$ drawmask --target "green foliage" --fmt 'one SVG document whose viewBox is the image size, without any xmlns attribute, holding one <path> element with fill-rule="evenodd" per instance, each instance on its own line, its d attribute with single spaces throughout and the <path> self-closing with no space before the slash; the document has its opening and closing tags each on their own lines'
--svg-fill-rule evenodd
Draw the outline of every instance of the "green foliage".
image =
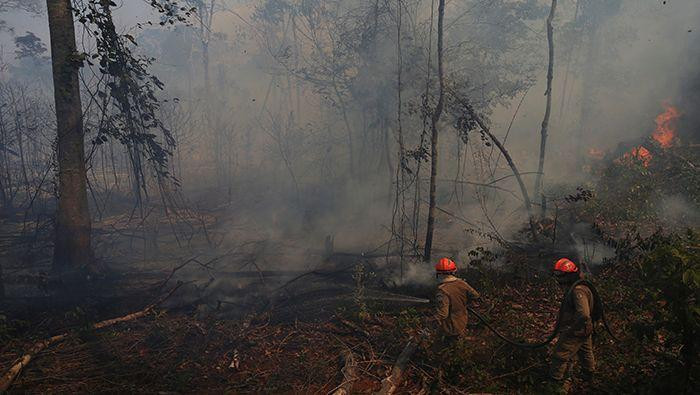
<svg viewBox="0 0 700 395">
<path fill-rule="evenodd" d="M 697 370 L 694 366 L 697 362 L 698 338 L 700 334 L 700 234 L 696 231 L 688 230 L 684 236 L 673 235 L 665 237 L 657 235 L 647 241 L 646 249 L 648 253 L 641 264 L 641 268 L 647 291 L 656 307 L 651 325 L 646 327 L 644 334 L 663 338 L 663 344 L 669 352 L 678 354 L 684 366 L 682 373 L 686 380 L 697 380 Z"/>
<path fill-rule="evenodd" d="M 86 63 L 97 68 L 104 77 L 104 83 L 98 87 L 95 96 L 105 114 L 98 128 L 98 133 L 93 140 L 94 145 L 104 144 L 110 138 L 117 140 L 128 148 L 133 167 L 136 184 L 146 192 L 143 167 L 146 163 L 150 163 L 157 176 L 171 179 L 177 182 L 168 171 L 168 164 L 175 141 L 172 134 L 159 117 L 161 102 L 155 95 L 164 88 L 164 84 L 156 77 L 149 73 L 149 68 L 155 59 L 135 54 L 133 49 L 137 44 L 132 34 L 119 34 L 112 18 L 112 8 L 117 7 L 113 1 L 88 0 L 73 10 L 78 21 L 94 40 L 96 49 L 93 54 L 82 54 L 81 59 L 76 59 L 79 64 Z M 161 16 L 161 25 L 185 22 L 192 12 L 191 8 L 181 6 L 174 0 L 152 0 L 151 5 Z"/>
</svg>

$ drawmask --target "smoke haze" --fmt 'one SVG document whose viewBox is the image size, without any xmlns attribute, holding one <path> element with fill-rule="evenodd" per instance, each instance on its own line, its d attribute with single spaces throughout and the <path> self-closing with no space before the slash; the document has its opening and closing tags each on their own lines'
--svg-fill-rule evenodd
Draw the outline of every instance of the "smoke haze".
<svg viewBox="0 0 700 395">
<path fill-rule="evenodd" d="M 224 233 L 219 247 L 233 247 L 247 240 L 269 240 L 321 251 L 325 237 L 332 234 L 336 250 L 370 251 L 379 247 L 397 249 L 400 243 L 385 244 L 398 223 L 418 213 L 419 224 L 404 221 L 405 249 L 414 238 L 420 240 L 426 210 L 428 164 L 410 159 L 406 165 L 412 175 L 420 171 L 418 196 L 411 190 L 396 198 L 398 136 L 397 65 L 401 62 L 402 83 L 401 124 L 405 149 L 419 157 L 421 134 L 426 126 L 421 103 L 429 81 L 427 103 L 435 104 L 435 33 L 429 1 L 405 0 L 400 14 L 393 3 L 359 1 L 215 1 L 187 1 L 199 11 L 189 24 L 161 27 L 145 1 L 121 1 L 115 15 L 119 31 L 134 35 L 138 53 L 155 59 L 150 71 L 164 82 L 162 118 L 177 140 L 171 165 L 189 204 L 212 211 L 222 209 L 228 214 L 209 225 Z M 683 113 L 678 132 L 683 144 L 698 142 L 697 103 L 700 15 L 696 0 L 656 1 L 623 0 L 619 1 L 565 1 L 560 4 L 554 24 L 555 62 L 553 104 L 544 180 L 549 196 L 563 196 L 593 179 L 584 169 L 590 148 L 611 153 L 623 144 L 649 137 L 665 100 Z M 549 2 L 496 0 L 455 2 L 446 9 L 446 72 L 450 84 L 461 90 L 488 119 L 494 134 L 502 139 L 532 190 L 544 104 L 547 41 L 544 28 Z M 495 168 L 484 159 L 501 156 L 474 133 L 463 137 L 455 128 L 455 111 L 448 111 L 441 124 L 438 199 L 440 208 L 436 244 L 443 251 L 460 251 L 493 242 L 484 233 L 510 238 L 521 229 L 525 217 L 520 191 L 502 157 Z M 47 53 L 36 59 L 15 59 L 15 39 L 30 31 L 49 47 L 45 10 L 39 15 L 11 9 L 3 14 L 3 84 L 23 86 L 49 105 L 46 88 L 51 82 Z M 96 189 L 119 190 L 101 172 L 105 162 L 96 166 L 91 178 Z M 684 201 L 671 197 L 663 205 L 674 219 Z M 89 67 L 83 70 L 84 89 L 100 83 Z M 288 253 L 286 264 L 306 266 L 304 255 Z M 80 43 L 88 53 L 94 43 L 85 33 Z M 116 160 L 117 172 L 129 173 L 127 161 Z M 104 149 L 119 149 L 110 144 L 101 146 L 94 157 L 106 158 Z M 463 183 L 485 183 L 506 177 L 492 188 Z M 402 19 L 401 41 L 397 47 L 398 13 Z"/>
</svg>

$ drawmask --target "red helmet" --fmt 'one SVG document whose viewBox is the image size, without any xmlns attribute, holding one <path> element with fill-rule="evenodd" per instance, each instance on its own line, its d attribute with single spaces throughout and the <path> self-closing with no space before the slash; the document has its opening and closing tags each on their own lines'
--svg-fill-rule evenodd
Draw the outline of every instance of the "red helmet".
<svg viewBox="0 0 700 395">
<path fill-rule="evenodd" d="M 560 259 L 556 262 L 554 267 L 554 271 L 565 273 L 575 273 L 579 271 L 579 270 L 576 264 L 572 261 L 566 258 L 561 258 L 563 259 Z"/>
<path fill-rule="evenodd" d="M 454 273 L 457 269 L 455 262 L 450 259 L 445 257 L 446 258 L 441 258 L 437 264 L 436 263 L 435 268 L 436 272 L 441 273 Z"/>
</svg>

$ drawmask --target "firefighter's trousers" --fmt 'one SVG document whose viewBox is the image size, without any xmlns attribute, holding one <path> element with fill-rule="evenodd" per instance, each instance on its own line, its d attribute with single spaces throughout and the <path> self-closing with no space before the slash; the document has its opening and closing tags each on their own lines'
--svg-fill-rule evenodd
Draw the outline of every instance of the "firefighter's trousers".
<svg viewBox="0 0 700 395">
<path fill-rule="evenodd" d="M 555 380 L 560 381 L 566 379 L 573 367 L 574 359 L 578 356 L 585 379 L 590 379 L 593 375 L 595 371 L 595 360 L 593 352 L 593 347 L 592 336 L 584 337 L 578 337 L 571 334 L 562 333 L 560 336 L 554 351 L 550 367 L 550 376 Z"/>
</svg>

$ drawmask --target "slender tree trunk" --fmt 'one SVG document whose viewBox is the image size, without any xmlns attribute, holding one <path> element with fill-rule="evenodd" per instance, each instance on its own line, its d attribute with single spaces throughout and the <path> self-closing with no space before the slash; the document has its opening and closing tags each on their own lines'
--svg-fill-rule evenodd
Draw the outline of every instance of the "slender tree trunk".
<svg viewBox="0 0 700 395">
<path fill-rule="evenodd" d="M 513 173 L 520 187 L 528 217 L 530 227 L 533 240 L 537 241 L 538 237 L 535 229 L 532 212 L 532 205 L 524 182 L 522 178 L 521 174 L 517 168 L 515 163 L 509 153 L 500 141 L 491 133 L 489 129 L 479 117 L 474 117 L 475 120 L 480 127 L 487 135 L 502 153 Z"/>
<path fill-rule="evenodd" d="M 113 142 L 109 142 L 110 159 L 113 176 L 114 180 L 114 184 L 116 191 L 121 192 L 120 185 L 120 177 L 118 173 L 116 165 L 116 161 L 114 153 L 114 147 Z"/>
<path fill-rule="evenodd" d="M 403 134 L 402 111 L 402 94 L 403 64 L 402 41 L 403 13 L 401 0 L 396 0 L 397 4 L 397 13 L 396 17 L 397 29 L 396 46 L 397 56 L 397 98 L 396 119 L 398 150 L 397 161 L 397 165 L 395 169 L 395 198 L 392 219 L 392 234 L 398 234 L 397 240 L 399 249 L 399 258 L 400 278 L 403 282 L 404 274 L 404 252 L 406 239 L 405 235 L 406 213 L 406 200 L 405 195 L 407 191 L 406 184 L 406 172 L 404 168 L 405 162 L 405 147 Z M 397 214 L 399 230 L 395 230 Z M 387 251 L 389 251 L 390 246 L 387 246 Z"/>
<path fill-rule="evenodd" d="M 17 145 L 20 162 L 21 173 L 24 185 L 25 193 L 26 195 L 24 199 L 27 201 L 31 200 L 31 194 L 28 174 L 27 173 L 27 169 L 22 131 L 22 125 L 21 120 L 23 116 L 18 107 L 19 103 L 19 99 L 13 97 L 13 105 L 15 113 L 15 134 L 17 141 Z"/>
<path fill-rule="evenodd" d="M 91 266 L 91 222 L 87 195 L 83 124 L 79 84 L 79 64 L 77 60 L 74 23 L 70 0 L 47 0 L 48 17 L 51 43 L 55 106 L 57 115 L 58 201 L 58 208 L 56 218 L 53 269 L 55 273 L 70 274 L 75 275 Z"/>
<path fill-rule="evenodd" d="M 586 153 L 583 150 L 583 136 L 590 131 L 590 126 L 592 122 L 595 107 L 594 96 L 596 92 L 595 84 L 596 84 L 597 63 L 600 57 L 600 38 L 598 34 L 598 26 L 594 24 L 587 28 L 586 36 L 588 41 L 586 59 L 582 75 L 581 108 L 579 126 L 572 137 L 572 144 L 575 150 L 576 160 L 580 166 Z M 581 16 L 585 21 L 590 21 L 592 16 L 584 14 Z"/>
<path fill-rule="evenodd" d="M 536 233 L 532 212 L 532 204 L 527 189 L 520 173 L 513 159 L 503 144 L 490 130 L 490 129 L 473 108 L 467 101 L 458 96 L 456 92 L 452 91 L 450 93 L 465 109 L 468 113 L 469 116 L 489 138 L 496 146 L 505 158 L 517 181 L 521 191 L 526 211 L 527 211 L 531 233 L 534 241 L 538 240 L 537 231 Z"/>
<path fill-rule="evenodd" d="M 221 155 L 222 151 L 221 142 L 221 130 L 216 129 L 213 124 L 213 119 L 211 91 L 210 66 L 210 58 L 209 47 L 211 35 L 213 12 L 216 1 L 212 0 L 208 6 L 203 0 L 199 6 L 200 28 L 200 35 L 202 54 L 203 78 L 204 90 L 205 118 L 204 122 L 206 126 L 207 132 L 212 133 L 212 150 L 214 154 L 214 171 L 216 186 L 222 187 L 222 164 Z"/>
<path fill-rule="evenodd" d="M 199 10 L 200 16 L 200 32 L 202 48 L 202 57 L 204 77 L 204 84 L 206 99 L 209 100 L 210 91 L 211 87 L 210 82 L 210 74 L 209 65 L 210 61 L 209 50 L 209 45 L 211 38 L 211 32 L 216 0 L 212 0 L 207 10 L 204 2 L 200 4 Z"/>
<path fill-rule="evenodd" d="M 203 59 L 204 76 L 205 94 L 208 101 L 211 90 L 210 74 L 209 59 L 209 44 L 207 40 L 202 43 Z"/>
<path fill-rule="evenodd" d="M 580 40 L 580 36 L 576 36 L 575 39 L 570 42 L 570 46 L 566 53 L 566 57 L 565 64 L 566 62 L 565 78 L 562 87 L 561 101 L 560 105 L 559 120 L 561 121 L 563 114 L 568 102 L 567 97 L 567 89 L 569 85 L 569 81 L 572 58 L 574 54 L 576 47 Z M 580 4 L 578 0 L 576 2 L 576 7 L 574 17 L 574 24 L 578 24 L 579 20 L 579 14 Z"/>
<path fill-rule="evenodd" d="M 12 110 L 14 111 L 15 119 L 15 139 L 17 139 L 17 153 L 19 156 L 20 175 L 22 176 L 22 181 L 24 188 L 24 194 L 25 192 L 24 200 L 28 202 L 31 198 L 31 192 L 29 189 L 29 178 L 27 175 L 27 163 L 25 159 L 24 144 L 24 140 L 22 136 L 22 128 L 23 130 L 22 120 L 24 117 L 19 107 L 19 95 L 24 93 L 19 89 L 15 97 L 15 90 L 11 89 L 9 92 L 12 99 Z M 20 189 L 19 184 L 16 189 Z"/>
<path fill-rule="evenodd" d="M 11 195 L 12 193 L 12 181 L 8 157 L 9 148 L 8 141 L 5 125 L 4 114 L 0 107 L 0 163 L 3 169 L 5 169 L 6 175 L 0 176 L 0 178 L 4 178 L 0 184 L 1 189 L 0 194 L 2 198 L 2 209 L 10 209 L 12 205 Z"/>
<path fill-rule="evenodd" d="M 552 88 L 554 61 L 553 22 L 557 4 L 557 0 L 552 0 L 550 11 L 547 21 L 547 33 L 549 57 L 547 75 L 547 86 L 545 94 L 547 98 L 546 101 L 546 108 L 544 118 L 541 127 L 541 135 L 538 172 L 536 176 L 533 197 L 535 199 L 539 199 L 544 202 L 544 197 L 542 194 L 542 184 L 548 129 L 551 112 L 552 94 Z M 544 215 L 544 204 L 542 204 L 542 215 Z"/>
<path fill-rule="evenodd" d="M 352 127 L 351 126 L 347 114 L 346 106 L 341 94 L 334 80 L 333 83 L 333 87 L 341 109 L 341 112 L 347 133 L 347 138 L 349 157 L 348 162 L 350 179 L 353 180 L 355 179 L 355 158 Z"/>
<path fill-rule="evenodd" d="M 429 199 L 429 207 L 426 237 L 424 252 L 424 261 L 428 263 L 431 259 L 431 254 L 434 229 L 436 202 L 436 184 L 438 160 L 438 132 L 437 125 L 440 119 L 443 109 L 444 103 L 444 75 L 443 52 L 443 25 L 444 18 L 445 0 L 440 0 L 438 8 L 438 41 L 437 45 L 438 67 L 439 91 L 438 103 L 431 119 L 431 169 Z"/>
</svg>

